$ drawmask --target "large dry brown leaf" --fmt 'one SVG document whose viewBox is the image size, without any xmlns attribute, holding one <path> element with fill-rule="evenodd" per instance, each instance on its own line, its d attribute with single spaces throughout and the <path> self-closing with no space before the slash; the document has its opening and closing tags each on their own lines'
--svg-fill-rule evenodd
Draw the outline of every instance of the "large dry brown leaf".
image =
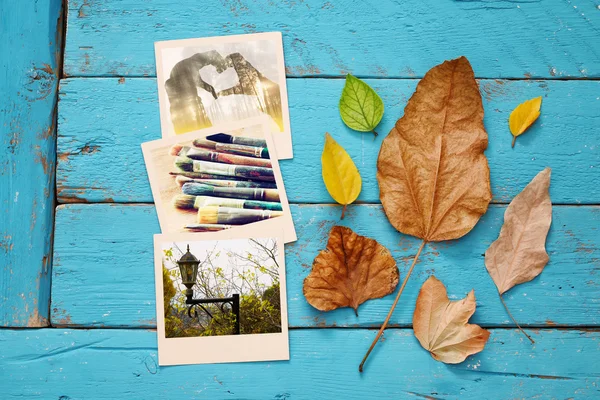
<svg viewBox="0 0 600 400">
<path fill-rule="evenodd" d="M 545 248 L 545 243 L 552 219 L 552 206 L 549 194 L 549 190 L 551 170 L 547 168 L 542 171 L 514 198 L 505 211 L 504 220 L 498 239 L 491 244 L 485 254 L 485 264 L 501 295 L 516 285 L 531 280 L 541 273 L 549 258 Z"/>
<path fill-rule="evenodd" d="M 463 361 L 470 355 L 480 352 L 484 347 L 491 333 L 475 324 L 468 324 L 468 320 L 472 316 L 476 308 L 475 297 L 473 289 L 464 299 L 457 301 L 449 301 L 446 289 L 441 281 L 432 276 L 422 286 L 419 293 L 413 317 L 413 325 L 414 333 L 423 348 L 429 351 L 434 359 L 447 363 L 455 364 Z"/>
<path fill-rule="evenodd" d="M 309 304 L 322 311 L 328 311 L 342 307 L 352 307 L 356 312 L 359 305 L 370 299 L 382 297 L 391 293 L 395 290 L 399 280 L 399 272 L 395 261 L 388 250 L 376 241 L 359 235 L 346 227 L 334 226 L 331 230 L 326 249 L 320 252 L 314 260 L 311 272 L 304 281 L 303 292 Z"/>
<path fill-rule="evenodd" d="M 480 94 L 470 62 L 464 57 L 442 63 L 431 69 L 419 83 L 415 92 L 407 104 L 403 116 L 383 141 L 379 155 L 377 177 L 380 189 L 380 198 L 389 221 L 400 232 L 421 238 L 428 242 L 455 239 L 467 234 L 486 211 L 491 198 L 488 162 L 483 153 L 487 146 L 487 134 L 483 125 L 483 108 Z"/>
</svg>

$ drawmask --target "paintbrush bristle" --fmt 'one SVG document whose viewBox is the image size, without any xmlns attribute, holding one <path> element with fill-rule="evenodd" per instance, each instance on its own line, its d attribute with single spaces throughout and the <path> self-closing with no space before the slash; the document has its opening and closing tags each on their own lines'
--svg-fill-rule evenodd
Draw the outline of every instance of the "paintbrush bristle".
<svg viewBox="0 0 600 400">
<path fill-rule="evenodd" d="M 185 183 L 190 182 L 194 182 L 194 179 L 190 178 L 180 175 L 179 174 L 176 178 L 176 182 L 181 188 Z"/>
<path fill-rule="evenodd" d="M 192 172 L 193 170 L 193 160 L 187 157 L 177 157 L 175 161 L 175 166 L 181 170 L 184 171 Z"/>
<path fill-rule="evenodd" d="M 222 133 L 218 133 L 216 134 L 210 135 L 206 137 L 206 139 L 217 142 L 226 143 L 230 143 L 231 141 L 231 135 L 226 134 Z"/>
<path fill-rule="evenodd" d="M 194 206 L 196 197 L 195 196 L 187 195 L 176 195 L 173 199 L 173 204 L 175 208 L 182 209 L 192 209 L 196 208 Z"/>
<path fill-rule="evenodd" d="M 200 207 L 198 210 L 197 220 L 199 224 L 216 224 L 218 221 L 218 214 L 219 206 L 206 206 L 204 207 Z"/>
<path fill-rule="evenodd" d="M 184 146 L 180 144 L 176 144 L 172 146 L 170 150 L 170 155 L 174 156 L 178 156 L 181 151 L 183 147 Z"/>
</svg>

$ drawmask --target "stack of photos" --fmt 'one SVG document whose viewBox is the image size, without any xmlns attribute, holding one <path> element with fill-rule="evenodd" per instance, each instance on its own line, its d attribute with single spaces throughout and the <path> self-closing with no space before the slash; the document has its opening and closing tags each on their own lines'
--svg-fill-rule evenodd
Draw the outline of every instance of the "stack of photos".
<svg viewBox="0 0 600 400">
<path fill-rule="evenodd" d="M 155 277 L 157 297 L 157 321 L 160 365 L 276 360 L 289 359 L 284 264 L 284 258 L 281 252 L 283 243 L 280 237 L 257 237 L 252 230 L 246 227 L 244 231 L 228 231 L 228 236 L 218 240 L 198 240 L 197 235 L 181 234 L 155 235 Z"/>
<path fill-rule="evenodd" d="M 161 123 L 163 137 L 195 131 L 216 125 L 263 115 L 268 116 L 270 129 L 274 134 L 275 145 L 280 159 L 287 159 L 293 157 L 287 97 L 282 39 L 281 32 L 156 42 L 155 47 Z"/>
<path fill-rule="evenodd" d="M 256 34 L 180 40 L 155 43 L 157 77 L 162 139 L 141 144 L 143 155 L 162 233 L 154 236 L 155 276 L 159 365 L 285 360 L 289 359 L 288 329 L 283 245 L 297 239 L 278 160 L 293 157 L 281 32 Z"/>
<path fill-rule="evenodd" d="M 296 241 L 296 236 L 277 159 L 272 150 L 273 145 L 267 122 L 264 117 L 260 117 L 145 143 L 142 147 L 162 232 L 217 232 L 249 224 L 255 224 L 258 228 L 283 230 L 285 242 Z"/>
</svg>

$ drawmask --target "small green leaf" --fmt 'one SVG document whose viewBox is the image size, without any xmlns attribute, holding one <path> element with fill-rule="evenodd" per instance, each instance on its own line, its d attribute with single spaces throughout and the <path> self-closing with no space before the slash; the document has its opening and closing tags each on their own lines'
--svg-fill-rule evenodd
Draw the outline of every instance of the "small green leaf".
<svg viewBox="0 0 600 400">
<path fill-rule="evenodd" d="M 374 130 L 381 120 L 384 113 L 384 105 L 382 100 L 376 92 L 366 83 L 348 73 L 339 103 L 340 115 L 345 124 L 351 129 L 363 132 L 373 132 L 377 137 L 377 133 Z"/>
</svg>

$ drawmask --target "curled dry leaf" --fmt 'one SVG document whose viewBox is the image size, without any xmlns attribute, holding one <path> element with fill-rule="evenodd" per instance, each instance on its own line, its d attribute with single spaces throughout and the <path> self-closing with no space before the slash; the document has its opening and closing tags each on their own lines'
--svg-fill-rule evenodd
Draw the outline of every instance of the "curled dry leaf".
<svg viewBox="0 0 600 400">
<path fill-rule="evenodd" d="M 347 205 L 355 201 L 361 191 L 362 185 L 361 177 L 357 168 L 352 159 L 342 146 L 340 146 L 327 132 L 325 135 L 325 143 L 321 158 L 322 166 L 322 177 L 327 189 L 329 193 L 335 201 L 344 206 L 341 217 L 343 219 Z"/>
<path fill-rule="evenodd" d="M 537 175 L 511 202 L 505 211 L 504 222 L 497 240 L 492 243 L 485 253 L 485 266 L 497 287 L 501 299 L 514 322 L 518 325 L 508 310 L 501 295 L 516 285 L 532 280 L 541 273 L 550 258 L 545 249 L 545 244 L 552 218 L 552 207 L 549 190 L 551 172 L 550 168 L 546 168 Z M 532 342 L 534 341 L 523 331 Z"/>
<path fill-rule="evenodd" d="M 540 114 L 540 109 L 542 101 L 542 97 L 538 97 L 526 101 L 518 105 L 511 113 L 509 119 L 509 127 L 513 138 L 511 147 L 512 146 L 513 148 L 517 137 L 523 133 L 536 121 Z"/>
<path fill-rule="evenodd" d="M 484 112 L 480 92 L 469 61 L 464 57 L 442 63 L 431 69 L 418 84 L 415 92 L 405 107 L 404 116 L 397 121 L 395 126 L 383 141 L 377 162 L 377 178 L 380 190 L 380 198 L 388 220 L 400 232 L 417 237 L 423 240 L 387 317 L 359 367 L 360 372 L 367 358 L 385 329 L 422 250 L 426 242 L 456 239 L 468 233 L 486 211 L 491 198 L 489 167 L 484 153 L 488 143 L 487 135 L 483 123 Z"/>
<path fill-rule="evenodd" d="M 491 333 L 477 325 L 467 323 L 476 308 L 475 297 L 473 289 L 464 299 L 457 301 L 450 301 L 445 287 L 441 281 L 432 276 L 421 287 L 417 300 L 413 318 L 413 325 L 414 333 L 423 348 L 429 351 L 434 359 L 446 363 L 456 364 L 462 362 L 470 355 L 480 352 L 484 347 Z"/>
<path fill-rule="evenodd" d="M 374 240 L 357 234 L 347 227 L 334 226 L 331 230 L 326 249 L 320 252 L 313 262 L 312 271 L 304 281 L 303 292 L 309 304 L 322 311 L 328 311 L 343 307 L 352 307 L 357 314 L 358 306 L 367 300 L 386 296 L 394 291 L 399 281 L 399 272 L 394 259 L 385 247 Z"/>
<path fill-rule="evenodd" d="M 382 143 L 377 166 L 377 178 L 380 189 L 380 198 L 389 221 L 400 232 L 418 237 L 428 242 L 456 239 L 468 233 L 486 211 L 491 198 L 490 175 L 487 160 L 484 154 L 488 141 L 483 122 L 484 113 L 479 89 L 469 62 L 464 56 L 434 67 L 423 78 L 406 106 L 404 114 Z"/>
</svg>

